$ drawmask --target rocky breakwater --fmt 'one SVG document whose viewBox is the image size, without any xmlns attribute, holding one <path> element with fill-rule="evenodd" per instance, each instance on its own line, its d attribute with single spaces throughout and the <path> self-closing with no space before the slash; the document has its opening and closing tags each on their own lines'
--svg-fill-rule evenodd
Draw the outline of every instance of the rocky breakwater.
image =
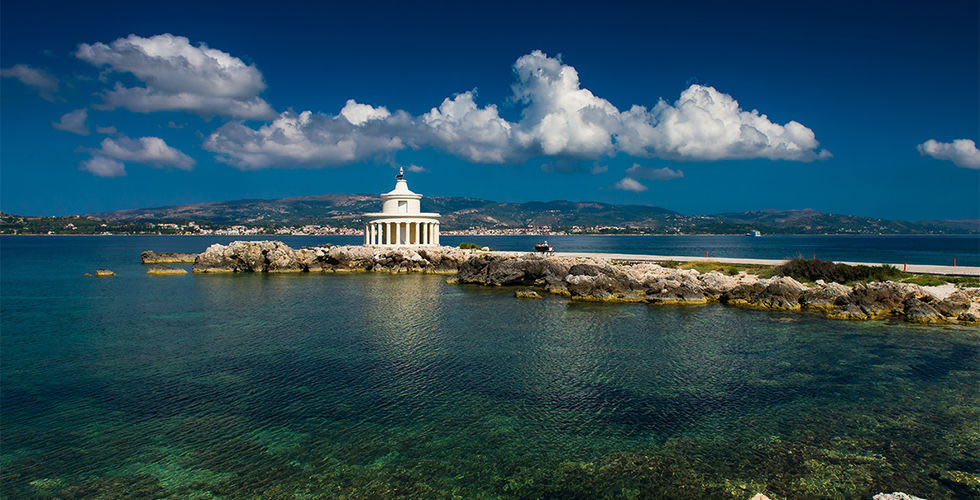
<svg viewBox="0 0 980 500">
<path fill-rule="evenodd" d="M 402 247 L 322 246 L 294 249 L 278 241 L 238 241 L 225 245 L 215 244 L 196 256 L 192 270 L 196 273 L 241 272 L 347 272 L 363 271 L 386 272 L 410 272 L 455 274 L 461 264 L 476 251 L 458 249 L 450 247 Z"/>
<path fill-rule="evenodd" d="M 457 277 L 458 282 L 485 285 L 535 287 L 581 300 L 682 304 L 703 304 L 716 301 L 734 306 L 772 310 L 817 312 L 836 319 L 864 320 L 897 317 L 920 323 L 938 323 L 943 322 L 976 324 L 980 318 L 980 288 L 959 289 L 951 285 L 928 287 L 896 282 L 872 282 L 849 286 L 819 281 L 813 284 L 805 284 L 784 276 L 763 279 L 746 273 L 730 276 L 714 271 L 705 273 L 667 268 L 654 264 L 620 265 L 604 259 L 489 254 L 471 256 L 461 263 Z"/>
</svg>

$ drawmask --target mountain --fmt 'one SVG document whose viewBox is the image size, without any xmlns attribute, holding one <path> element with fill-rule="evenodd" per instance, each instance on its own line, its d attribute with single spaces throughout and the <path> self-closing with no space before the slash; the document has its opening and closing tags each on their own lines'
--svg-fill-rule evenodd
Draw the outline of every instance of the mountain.
<svg viewBox="0 0 980 500">
<path fill-rule="evenodd" d="M 553 229 L 588 228 L 587 232 L 619 233 L 694 234 L 738 234 L 757 229 L 766 234 L 980 234 L 980 220 L 942 220 L 911 222 L 826 213 L 810 209 L 794 210 L 767 210 L 709 215 L 687 215 L 652 206 L 563 201 L 504 203 L 465 197 L 424 197 L 421 209 L 442 214 L 442 229 L 549 227 Z M 28 217 L 0 214 L 0 233 L 73 232 L 160 232 L 159 223 L 185 223 L 191 221 L 210 228 L 234 225 L 272 228 L 313 224 L 328 226 L 360 228 L 362 213 L 378 211 L 381 201 L 379 196 L 356 194 L 326 194 L 326 195 L 268 200 L 252 199 L 127 210 L 68 217 Z"/>
<path fill-rule="evenodd" d="M 544 202 L 502 203 L 472 198 L 454 197 L 427 197 L 422 200 L 423 210 L 441 213 L 443 229 L 540 227 L 609 226 L 660 233 L 741 233 L 754 229 L 771 234 L 867 234 L 980 233 L 980 220 L 931 221 L 909 222 L 857 216 L 831 214 L 810 209 L 794 210 L 768 210 L 698 216 L 683 215 L 663 208 L 641 205 L 618 205 L 594 202 L 553 201 Z M 242 200 L 98 213 L 91 216 L 111 221 L 148 222 L 206 221 L 216 225 L 295 226 L 308 224 L 359 227 L 362 213 L 378 210 L 381 200 L 377 195 L 346 194 L 329 194 L 317 196 L 299 197 L 270 200 Z"/>
<path fill-rule="evenodd" d="M 359 227 L 362 213 L 378 211 L 381 204 L 380 196 L 371 195 L 330 194 L 317 196 L 287 198 L 275 200 L 242 200 L 107 212 L 89 215 L 105 220 L 158 222 L 163 221 L 205 221 L 220 225 L 240 224 L 247 225 L 285 225 L 292 226 L 312 224 Z M 636 227 L 649 227 L 676 213 L 662 208 L 639 205 L 613 205 L 604 203 L 559 201 L 516 203 L 501 203 L 471 198 L 453 197 L 425 197 L 422 201 L 424 211 L 439 212 L 442 216 L 442 228 L 463 229 L 471 227 L 496 227 L 559 226 L 630 225 Z"/>
</svg>

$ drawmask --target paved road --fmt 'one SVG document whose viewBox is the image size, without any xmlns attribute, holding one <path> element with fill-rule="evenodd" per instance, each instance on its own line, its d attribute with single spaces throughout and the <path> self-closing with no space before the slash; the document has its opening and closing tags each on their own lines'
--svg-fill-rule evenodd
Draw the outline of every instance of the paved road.
<svg viewBox="0 0 980 500">
<path fill-rule="evenodd" d="M 667 261 L 684 262 L 715 262 L 735 264 L 780 265 L 787 261 L 784 260 L 742 258 L 704 257 L 649 255 L 603 253 L 571 252 L 556 252 L 555 255 L 573 257 L 594 257 L 631 262 L 663 262 Z M 911 273 L 956 276 L 969 276 L 980 277 L 980 267 L 968 266 L 955 266 L 927 265 L 910 264 L 908 265 L 891 263 L 890 264 Z M 839 261 L 843 264 L 877 266 L 884 263 L 871 263 Z"/>
</svg>

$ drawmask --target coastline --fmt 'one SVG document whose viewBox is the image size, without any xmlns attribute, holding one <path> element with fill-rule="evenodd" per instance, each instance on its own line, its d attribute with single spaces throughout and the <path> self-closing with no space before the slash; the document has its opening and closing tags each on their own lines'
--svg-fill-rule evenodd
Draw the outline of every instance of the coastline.
<svg viewBox="0 0 980 500">
<path fill-rule="evenodd" d="M 198 274 L 227 273 L 307 273 L 356 272 L 421 273 L 456 275 L 447 282 L 499 287 L 504 286 L 523 287 L 584 301 L 703 305 L 716 302 L 737 307 L 783 311 L 797 311 L 817 313 L 833 319 L 860 320 L 899 318 L 915 323 L 976 324 L 980 321 L 980 288 L 959 286 L 949 283 L 939 286 L 925 286 L 897 281 L 872 281 L 847 284 L 820 281 L 805 283 L 777 274 L 767 277 L 741 270 L 734 274 L 725 274 L 716 270 L 702 273 L 694 269 L 677 269 L 650 262 L 621 262 L 598 255 L 560 255 L 546 256 L 524 252 L 483 251 L 437 246 L 325 246 L 294 249 L 279 241 L 261 240 L 214 244 L 193 258 L 193 273 Z M 154 251 L 143 252 L 143 261 L 148 264 L 161 262 Z M 194 254 L 183 254 L 181 261 L 187 263 Z"/>
</svg>

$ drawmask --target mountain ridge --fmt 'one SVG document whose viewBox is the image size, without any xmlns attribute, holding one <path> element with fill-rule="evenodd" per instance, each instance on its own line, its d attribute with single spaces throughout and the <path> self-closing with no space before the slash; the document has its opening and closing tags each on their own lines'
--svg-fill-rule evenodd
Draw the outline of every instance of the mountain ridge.
<svg viewBox="0 0 980 500">
<path fill-rule="evenodd" d="M 770 209 L 702 215 L 687 215 L 657 206 L 562 200 L 518 202 L 498 202 L 476 198 L 434 196 L 422 198 L 423 210 L 441 213 L 443 229 L 508 229 L 526 227 L 588 227 L 600 232 L 702 233 L 736 234 L 755 229 L 768 233 L 832 234 L 980 234 L 980 219 L 929 220 L 916 222 L 829 213 L 809 208 L 784 210 Z M 245 199 L 99 212 L 85 216 L 119 222 L 167 222 L 204 221 L 217 225 L 296 226 L 313 224 L 360 228 L 362 213 L 376 211 L 381 201 L 379 195 L 328 193 L 328 194 L 270 199 Z"/>
</svg>

